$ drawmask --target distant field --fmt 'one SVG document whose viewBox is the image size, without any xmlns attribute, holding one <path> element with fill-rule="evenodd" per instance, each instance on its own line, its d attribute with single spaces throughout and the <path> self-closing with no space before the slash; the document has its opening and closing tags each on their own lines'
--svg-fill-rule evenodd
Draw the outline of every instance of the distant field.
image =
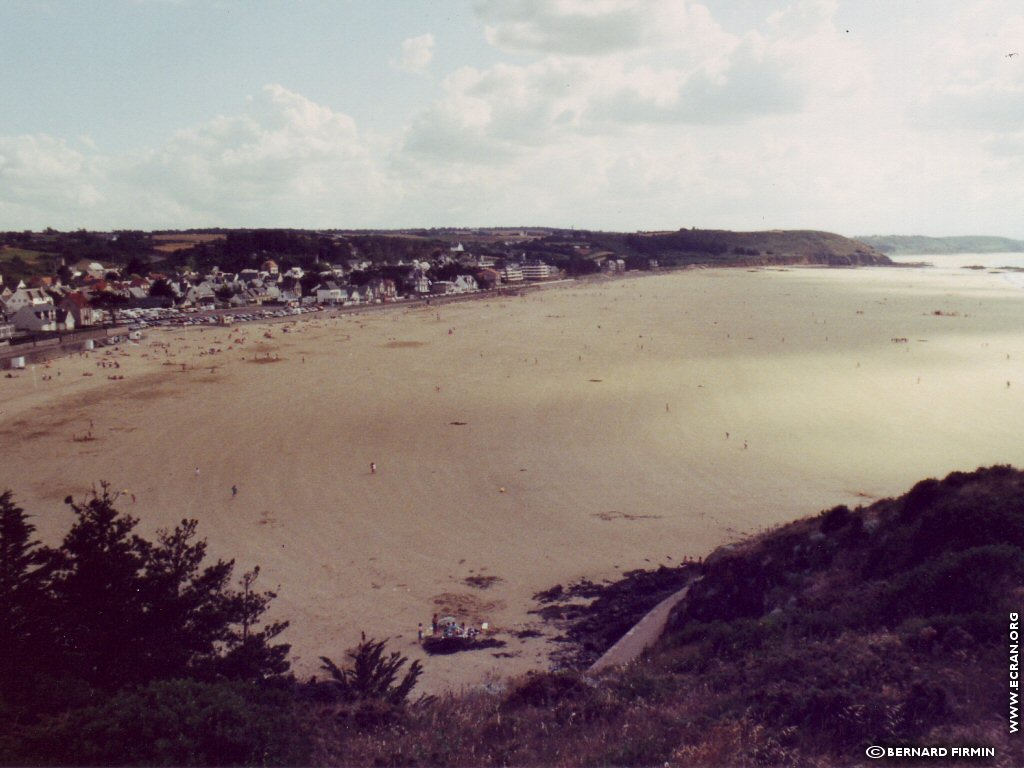
<svg viewBox="0 0 1024 768">
<path fill-rule="evenodd" d="M 222 234 L 156 234 L 152 239 L 158 244 L 153 247 L 155 251 L 163 253 L 172 253 L 190 248 L 198 244 L 224 240 L 226 236 Z"/>
<path fill-rule="evenodd" d="M 13 286 L 20 280 L 28 278 L 38 274 L 45 274 L 52 270 L 53 261 L 57 254 L 8 246 L 0 246 L 0 270 L 6 282 Z"/>
<path fill-rule="evenodd" d="M 56 254 L 46 252 L 36 251 L 8 246 L 0 246 L 0 262 L 10 262 L 17 258 L 21 259 L 26 263 L 34 265 L 40 260 L 53 258 Z"/>
</svg>

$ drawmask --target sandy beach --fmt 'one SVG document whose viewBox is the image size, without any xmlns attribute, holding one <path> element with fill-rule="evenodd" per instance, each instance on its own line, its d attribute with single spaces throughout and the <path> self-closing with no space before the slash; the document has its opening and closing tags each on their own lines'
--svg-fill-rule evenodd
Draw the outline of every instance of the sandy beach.
<svg viewBox="0 0 1024 768">
<path fill-rule="evenodd" d="M 141 343 L 64 358 L 0 381 L 0 489 L 11 488 L 46 542 L 55 542 L 72 522 L 65 495 L 81 496 L 102 478 L 124 492 L 118 506 L 139 518 L 143 535 L 195 516 L 214 556 L 236 559 L 237 573 L 260 564 L 260 585 L 278 591 L 273 616 L 291 620 L 292 665 L 301 676 L 316 672 L 321 654 L 339 661 L 364 631 L 419 659 L 415 629 L 437 611 L 491 624 L 506 647 L 425 659 L 424 691 L 456 688 L 546 665 L 548 642 L 514 635 L 536 624 L 534 592 L 584 577 L 595 579 L 705 555 L 722 543 L 844 502 L 850 506 L 901 493 L 919 479 L 995 463 L 1024 464 L 1024 290 L 987 270 L 861 269 L 700 270 L 588 283 L 508 298 L 231 328 L 152 331 Z"/>
</svg>

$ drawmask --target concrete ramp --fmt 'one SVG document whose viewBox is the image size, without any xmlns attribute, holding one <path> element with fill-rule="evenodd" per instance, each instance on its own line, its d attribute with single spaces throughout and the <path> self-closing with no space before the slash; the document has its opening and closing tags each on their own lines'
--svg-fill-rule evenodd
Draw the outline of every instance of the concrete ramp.
<svg viewBox="0 0 1024 768">
<path fill-rule="evenodd" d="M 659 603 L 586 670 L 588 675 L 598 675 L 611 668 L 623 666 L 633 661 L 660 638 L 672 609 L 688 594 L 689 584 Z"/>
</svg>

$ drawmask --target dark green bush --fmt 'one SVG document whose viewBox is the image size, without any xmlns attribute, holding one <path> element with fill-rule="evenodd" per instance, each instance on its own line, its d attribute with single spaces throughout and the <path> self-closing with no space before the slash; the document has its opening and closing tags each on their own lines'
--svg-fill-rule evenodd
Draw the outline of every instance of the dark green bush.
<svg viewBox="0 0 1024 768">
<path fill-rule="evenodd" d="M 77 709 L 47 720 L 25 732 L 23 760 L 48 764 L 103 765 L 287 765 L 309 761 L 306 740 L 290 693 L 240 682 L 208 683 L 186 680 L 171 680 L 152 683 L 136 691 L 121 691 L 100 705 Z"/>
<path fill-rule="evenodd" d="M 980 605 L 997 605 L 1008 592 L 1007 586 L 1024 578 L 1024 552 L 1011 545 L 990 545 L 959 552 L 953 552 L 925 563 L 895 578 L 892 582 L 881 587 L 878 602 L 878 616 L 884 623 L 894 626 L 912 616 L 952 615 L 972 612 Z"/>
<path fill-rule="evenodd" d="M 830 534 L 835 532 L 846 526 L 852 518 L 852 514 L 846 505 L 839 505 L 823 513 L 821 517 L 820 529 L 823 533 Z"/>
<path fill-rule="evenodd" d="M 508 693 L 504 701 L 504 708 L 511 710 L 526 707 L 550 708 L 563 701 L 578 701 L 589 697 L 591 693 L 589 686 L 583 681 L 577 673 L 566 671 L 530 673 L 524 681 Z"/>
</svg>

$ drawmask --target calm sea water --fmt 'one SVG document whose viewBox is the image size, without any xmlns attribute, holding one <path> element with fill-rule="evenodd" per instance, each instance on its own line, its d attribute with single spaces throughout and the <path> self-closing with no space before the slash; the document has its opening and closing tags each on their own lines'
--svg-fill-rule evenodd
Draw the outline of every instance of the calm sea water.
<svg viewBox="0 0 1024 768">
<path fill-rule="evenodd" d="M 965 267 L 974 266 L 980 266 L 988 270 L 997 270 L 1001 267 L 1014 267 L 1024 269 L 1024 253 L 1018 252 L 1010 253 L 956 254 L 921 255 L 907 256 L 892 256 L 892 260 L 899 263 L 918 263 L 922 262 L 931 264 L 933 269 L 947 270 L 962 273 Z M 1008 283 L 1024 290 L 1024 273 L 1014 272 L 1006 272 L 999 276 Z"/>
</svg>

